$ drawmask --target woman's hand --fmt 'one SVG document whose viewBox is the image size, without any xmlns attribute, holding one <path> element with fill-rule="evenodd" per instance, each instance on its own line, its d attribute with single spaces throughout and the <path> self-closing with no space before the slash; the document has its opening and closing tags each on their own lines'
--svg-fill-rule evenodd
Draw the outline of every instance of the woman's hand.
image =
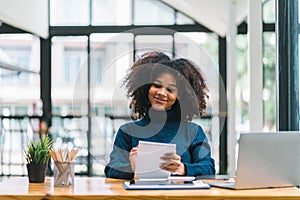
<svg viewBox="0 0 300 200">
<path fill-rule="evenodd" d="M 166 153 L 168 154 L 164 154 L 161 158 L 163 161 L 160 165 L 159 167 L 164 170 L 168 171 L 174 174 L 182 175 L 186 175 L 185 168 L 184 164 L 181 161 L 181 157 L 175 153 Z"/>
<path fill-rule="evenodd" d="M 138 152 L 138 145 L 137 147 L 133 147 L 130 152 L 129 154 L 129 158 L 132 171 L 135 172 L 135 168 L 136 164 L 135 166 L 136 161 L 136 157 Z"/>
</svg>

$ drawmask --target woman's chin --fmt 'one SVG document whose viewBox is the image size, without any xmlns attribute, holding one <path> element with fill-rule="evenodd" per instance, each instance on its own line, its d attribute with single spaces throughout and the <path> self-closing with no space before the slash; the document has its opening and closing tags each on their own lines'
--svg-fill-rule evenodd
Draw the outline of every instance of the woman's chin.
<svg viewBox="0 0 300 200">
<path fill-rule="evenodd" d="M 152 108 L 157 111 L 164 111 L 167 109 L 162 105 L 152 105 Z"/>
</svg>

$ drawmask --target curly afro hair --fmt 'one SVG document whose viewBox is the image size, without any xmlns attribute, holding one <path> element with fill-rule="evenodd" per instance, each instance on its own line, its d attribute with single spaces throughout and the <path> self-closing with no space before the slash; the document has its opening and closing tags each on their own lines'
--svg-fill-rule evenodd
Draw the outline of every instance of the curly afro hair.
<svg viewBox="0 0 300 200">
<path fill-rule="evenodd" d="M 209 96 L 208 94 L 209 90 L 205 79 L 202 72 L 198 66 L 190 60 L 183 58 L 178 58 L 180 59 L 173 60 L 173 64 L 178 68 L 179 73 L 183 76 L 185 80 L 185 84 L 180 84 L 178 85 L 184 88 L 179 88 L 179 101 L 181 105 L 183 114 L 188 120 L 192 120 L 195 117 L 200 117 L 204 115 L 206 110 Z"/>
<path fill-rule="evenodd" d="M 130 107 L 132 110 L 132 118 L 136 119 L 140 119 L 147 115 L 151 105 L 148 98 L 148 92 L 153 83 L 160 74 L 165 73 L 173 75 L 177 79 L 178 94 L 178 98 L 172 107 L 175 109 L 177 120 L 191 121 L 194 117 L 199 116 L 201 117 L 205 112 L 207 104 L 208 94 L 208 88 L 204 78 L 199 68 L 195 64 L 188 60 L 183 58 L 172 60 L 162 52 L 150 52 L 145 54 L 132 65 L 124 82 L 127 89 L 127 95 L 130 99 Z"/>
<path fill-rule="evenodd" d="M 153 65 L 156 63 L 170 61 L 170 57 L 165 54 L 165 53 L 157 51 L 151 51 L 145 53 L 137 60 L 133 64 L 130 68 L 124 81 L 124 85 L 126 86 L 127 90 L 127 97 L 131 100 L 130 105 L 132 112 L 132 119 L 138 119 L 143 118 L 150 107 L 150 104 L 148 100 L 148 92 L 152 82 L 149 82 L 149 74 Z"/>
</svg>

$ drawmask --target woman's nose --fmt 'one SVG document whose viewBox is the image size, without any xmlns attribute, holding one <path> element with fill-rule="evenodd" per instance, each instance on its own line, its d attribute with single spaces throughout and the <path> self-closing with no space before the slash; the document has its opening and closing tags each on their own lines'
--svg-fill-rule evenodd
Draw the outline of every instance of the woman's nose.
<svg viewBox="0 0 300 200">
<path fill-rule="evenodd" d="M 161 95 L 166 95 L 166 88 L 163 87 L 161 88 L 156 92 Z"/>
</svg>

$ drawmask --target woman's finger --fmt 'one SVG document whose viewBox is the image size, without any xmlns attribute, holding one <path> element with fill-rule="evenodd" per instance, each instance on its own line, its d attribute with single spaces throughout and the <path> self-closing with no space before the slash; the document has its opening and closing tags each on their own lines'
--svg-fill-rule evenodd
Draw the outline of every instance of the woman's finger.
<svg viewBox="0 0 300 200">
<path fill-rule="evenodd" d="M 181 157 L 178 155 L 174 153 L 170 154 L 165 154 L 162 156 L 161 157 L 162 160 L 181 160 Z"/>
</svg>

